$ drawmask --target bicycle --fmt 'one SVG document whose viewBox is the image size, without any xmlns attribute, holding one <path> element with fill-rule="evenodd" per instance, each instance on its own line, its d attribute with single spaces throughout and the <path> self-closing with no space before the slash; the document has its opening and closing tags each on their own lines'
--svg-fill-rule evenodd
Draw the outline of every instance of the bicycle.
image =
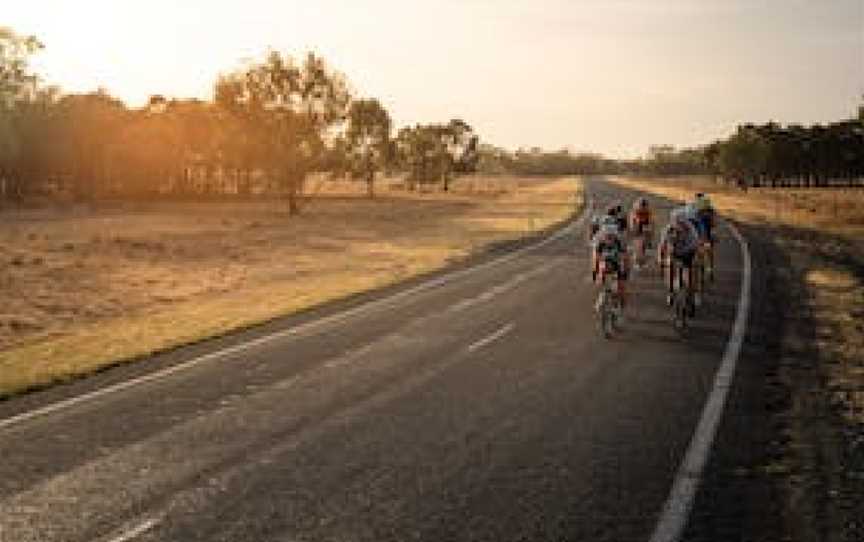
<svg viewBox="0 0 864 542">
<path fill-rule="evenodd" d="M 606 339 L 610 339 L 616 330 L 618 322 L 618 316 L 621 309 L 620 302 L 617 291 L 617 278 L 611 280 L 610 275 L 606 270 L 606 265 L 602 265 L 600 270 L 601 276 L 601 286 L 595 306 L 598 319 L 599 330 Z"/>
<path fill-rule="evenodd" d="M 695 317 L 695 306 L 692 288 L 688 283 L 685 288 L 684 273 L 685 269 L 684 266 L 676 264 L 673 258 L 669 258 L 668 265 L 673 288 L 672 301 L 672 321 L 674 329 L 681 335 L 688 329 L 688 319 Z"/>
<path fill-rule="evenodd" d="M 714 282 L 715 269 L 714 264 L 714 259 L 713 242 L 707 239 L 703 239 L 700 244 L 700 249 L 703 255 L 703 265 L 708 281 L 712 283 Z"/>
<path fill-rule="evenodd" d="M 647 250 L 650 246 L 651 233 L 647 225 L 640 225 L 634 230 L 633 239 L 633 252 L 635 256 L 635 261 L 636 267 L 640 269 L 646 265 L 647 257 Z"/>
</svg>

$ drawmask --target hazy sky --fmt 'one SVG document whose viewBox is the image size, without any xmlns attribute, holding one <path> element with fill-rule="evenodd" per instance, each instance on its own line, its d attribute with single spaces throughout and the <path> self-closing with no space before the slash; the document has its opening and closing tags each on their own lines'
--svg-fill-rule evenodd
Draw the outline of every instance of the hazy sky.
<svg viewBox="0 0 864 542">
<path fill-rule="evenodd" d="M 149 94 L 209 98 L 215 75 L 238 66 L 243 58 L 260 58 L 269 47 L 296 54 L 316 50 L 348 77 L 358 95 L 379 97 L 399 124 L 466 118 L 487 141 L 507 147 L 532 146 L 598 151 L 613 156 L 642 155 L 650 144 L 696 145 L 727 134 L 741 121 L 808 122 L 835 120 L 853 115 L 864 91 L 864 0 L 243 0 L 1 0 L 0 24 L 40 38 L 47 47 L 34 64 L 47 81 L 74 92 L 102 86 L 134 106 L 143 103 Z"/>
</svg>

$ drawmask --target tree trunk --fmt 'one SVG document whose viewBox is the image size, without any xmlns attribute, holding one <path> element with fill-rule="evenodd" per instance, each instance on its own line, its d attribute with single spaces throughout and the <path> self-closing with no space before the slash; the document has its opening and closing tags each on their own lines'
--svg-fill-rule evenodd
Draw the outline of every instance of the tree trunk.
<svg viewBox="0 0 864 542">
<path fill-rule="evenodd" d="M 285 178 L 287 191 L 287 195 L 289 216 L 299 215 L 301 210 L 300 205 L 300 192 L 302 185 L 302 177 L 287 170 L 285 172 Z"/>
<path fill-rule="evenodd" d="M 371 169 L 367 171 L 367 195 L 369 199 L 373 199 L 375 196 L 374 189 L 375 171 Z"/>
</svg>

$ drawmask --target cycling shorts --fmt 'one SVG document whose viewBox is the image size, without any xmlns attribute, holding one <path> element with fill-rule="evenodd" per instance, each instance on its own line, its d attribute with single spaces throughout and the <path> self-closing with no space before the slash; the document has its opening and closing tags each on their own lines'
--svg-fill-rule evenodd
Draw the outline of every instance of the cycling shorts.
<svg viewBox="0 0 864 542">
<path fill-rule="evenodd" d="M 650 231 L 650 222 L 642 222 L 637 220 L 636 225 L 636 232 L 634 232 L 638 235 L 641 235 L 647 231 L 651 232 Z"/>
<path fill-rule="evenodd" d="M 695 250 L 691 251 L 679 252 L 672 252 L 672 258 L 675 264 L 683 267 L 684 268 L 689 269 L 693 267 L 694 262 L 696 254 Z"/>
<path fill-rule="evenodd" d="M 701 238 L 713 243 L 713 238 L 712 231 L 713 221 L 710 215 L 703 215 L 697 218 L 695 226 Z"/>
<path fill-rule="evenodd" d="M 617 258 L 602 258 L 601 261 L 602 271 L 608 274 L 617 276 L 618 280 L 627 280 L 628 274 Z"/>
</svg>

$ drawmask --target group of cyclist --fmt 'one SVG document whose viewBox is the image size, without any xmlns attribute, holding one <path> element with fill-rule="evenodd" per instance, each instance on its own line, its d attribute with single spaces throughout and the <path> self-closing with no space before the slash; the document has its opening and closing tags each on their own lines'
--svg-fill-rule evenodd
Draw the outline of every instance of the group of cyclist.
<svg viewBox="0 0 864 542">
<path fill-rule="evenodd" d="M 603 216 L 596 216 L 592 219 L 589 232 L 592 258 L 592 281 L 601 285 L 606 276 L 617 277 L 617 295 L 622 312 L 627 304 L 627 283 L 631 266 L 640 266 L 645 259 L 645 249 L 652 245 L 654 236 L 655 214 L 646 198 L 640 196 L 626 213 L 621 203 L 611 203 Z M 715 211 L 709 196 L 698 192 L 693 200 L 670 210 L 668 224 L 662 229 L 657 246 L 657 259 L 660 266 L 668 270 L 666 275 L 668 288 L 667 303 L 672 306 L 676 278 L 673 267 L 683 271 L 685 284 L 681 285 L 693 293 L 693 308 L 700 306 L 702 293 L 698 288 L 697 274 L 706 263 L 713 269 L 713 230 Z M 628 238 L 634 241 L 635 250 L 629 250 Z"/>
</svg>

